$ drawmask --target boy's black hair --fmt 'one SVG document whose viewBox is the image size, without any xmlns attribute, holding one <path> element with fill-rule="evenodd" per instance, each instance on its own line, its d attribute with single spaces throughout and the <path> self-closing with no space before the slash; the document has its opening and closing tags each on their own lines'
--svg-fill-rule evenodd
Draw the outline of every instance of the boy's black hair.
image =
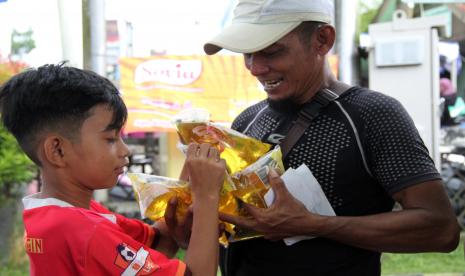
<svg viewBox="0 0 465 276">
<path fill-rule="evenodd" d="M 44 132 L 55 131 L 73 141 L 78 141 L 80 129 L 83 123 L 91 114 L 90 109 L 99 104 L 105 104 L 113 113 L 113 117 L 108 129 L 121 130 L 127 118 L 127 109 L 116 87 L 107 79 L 89 71 L 66 66 L 62 63 L 56 65 L 47 64 L 36 69 L 30 69 L 13 77 L 0 88 L 0 109 L 2 121 L 5 127 L 14 135 L 21 147 L 31 160 L 40 166 L 40 162 L 37 156 L 37 147 Z"/>
</svg>

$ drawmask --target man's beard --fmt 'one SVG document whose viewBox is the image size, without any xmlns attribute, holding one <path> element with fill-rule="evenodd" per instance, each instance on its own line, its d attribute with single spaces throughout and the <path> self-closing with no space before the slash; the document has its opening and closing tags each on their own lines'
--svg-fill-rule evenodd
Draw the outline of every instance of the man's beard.
<svg viewBox="0 0 465 276">
<path fill-rule="evenodd" d="M 274 100 L 267 98 L 268 105 L 273 109 L 280 112 L 287 113 L 295 113 L 299 111 L 301 107 L 301 105 L 294 102 L 290 99 Z"/>
</svg>

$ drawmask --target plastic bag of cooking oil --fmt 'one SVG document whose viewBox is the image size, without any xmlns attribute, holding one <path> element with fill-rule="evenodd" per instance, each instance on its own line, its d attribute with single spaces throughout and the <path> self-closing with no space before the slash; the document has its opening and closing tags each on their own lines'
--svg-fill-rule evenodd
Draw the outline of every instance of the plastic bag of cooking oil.
<svg viewBox="0 0 465 276">
<path fill-rule="evenodd" d="M 190 188 L 188 183 L 177 179 L 141 173 L 128 173 L 128 177 L 130 178 L 140 210 L 142 218 L 148 218 L 154 221 L 156 221 L 164 217 L 166 208 L 170 199 L 175 196 L 178 198 L 176 213 L 178 221 L 182 220 L 185 216 L 189 207 L 192 203 L 192 197 L 190 192 Z M 219 210 L 221 212 L 227 212 L 235 209 L 236 200 L 228 197 L 229 192 L 221 191 L 225 195 L 220 197 Z M 224 232 L 218 241 L 223 245 L 228 246 L 228 240 Z M 225 224 L 225 231 L 229 233 L 234 233 L 233 225 L 229 224 Z"/>
<path fill-rule="evenodd" d="M 220 212 L 236 215 L 240 215 L 244 216 L 248 215 L 242 205 L 242 201 L 261 208 L 266 207 L 263 196 L 268 189 L 268 180 L 267 175 L 270 168 L 274 168 L 280 171 L 284 170 L 281 158 L 281 153 L 279 149 L 265 155 L 270 150 L 271 145 L 260 141 L 236 131 L 210 121 L 210 116 L 209 112 L 203 109 L 190 109 L 183 111 L 176 115 L 173 121 L 179 135 L 181 144 L 186 145 L 192 142 L 199 143 L 207 143 L 217 148 L 220 153 L 221 158 L 225 159 L 227 168 L 227 175 L 221 191 L 220 204 Z M 226 230 L 230 235 L 229 241 L 233 241 L 257 237 L 256 233 L 235 229 L 234 225 L 226 223 Z"/>
<path fill-rule="evenodd" d="M 267 205 L 264 199 L 264 196 L 270 188 L 269 183 L 268 175 L 271 169 L 275 170 L 281 175 L 284 170 L 284 166 L 282 160 L 282 153 L 280 148 L 276 146 L 276 148 L 264 155 L 258 160 L 243 170 L 233 175 L 232 178 L 236 186 L 236 190 L 230 192 L 226 197 L 235 199 L 235 204 L 230 204 L 236 209 L 228 209 L 225 213 L 241 216 L 247 216 L 249 215 L 243 206 L 243 202 L 253 205 L 259 208 L 266 208 Z M 232 230 L 227 231 L 230 233 L 229 242 L 238 241 L 262 236 L 260 234 L 246 229 L 241 229 L 232 225 Z"/>
<path fill-rule="evenodd" d="M 177 215 L 179 219 L 185 216 L 188 208 L 192 204 L 192 199 L 188 183 L 177 179 L 141 173 L 128 173 L 128 177 L 130 178 L 135 195 L 137 201 L 143 218 L 148 218 L 154 221 L 162 219 L 169 200 L 174 196 L 178 197 Z"/>
<path fill-rule="evenodd" d="M 255 162 L 249 166 L 237 173 L 232 176 L 233 179 L 237 179 L 240 181 L 236 181 L 237 189 L 240 189 L 244 187 L 254 187 L 260 189 L 269 189 L 269 184 L 268 175 L 271 169 L 276 170 L 281 175 L 284 171 L 284 166 L 282 160 L 282 153 L 280 147 L 276 146 L 275 148 L 267 153 L 261 157 Z"/>
<path fill-rule="evenodd" d="M 227 181 L 234 183 L 234 189 L 229 191 L 222 189 L 220 194 L 219 211 L 228 214 L 240 216 L 246 216 L 248 215 L 243 206 L 243 202 L 253 205 L 260 208 L 267 208 L 263 196 L 269 188 L 267 175 L 270 169 L 274 169 L 281 173 L 284 169 L 281 159 L 281 152 L 279 147 L 266 154 L 257 161 L 232 177 L 227 175 Z M 178 219 L 182 219 L 185 215 L 189 206 L 193 203 L 188 182 L 186 182 L 171 178 L 140 173 L 128 173 L 128 176 L 131 180 L 141 212 L 142 216 L 155 221 L 163 217 L 170 197 L 178 196 L 178 202 L 177 213 Z M 236 241 L 258 237 L 260 234 L 235 227 L 231 224 L 225 223 L 225 231 L 228 233 L 229 239 L 224 234 L 219 238 L 220 243 L 226 246 L 229 241 Z"/>
<path fill-rule="evenodd" d="M 181 112 L 175 116 L 174 123 L 180 138 L 180 142 L 185 145 L 192 142 L 199 143 L 207 143 L 217 148 L 220 153 L 221 158 L 225 159 L 228 173 L 231 175 L 238 172 L 253 163 L 270 150 L 271 145 L 260 141 L 236 131 L 214 123 L 210 122 L 210 117 L 208 111 L 201 109 L 190 109 Z"/>
</svg>

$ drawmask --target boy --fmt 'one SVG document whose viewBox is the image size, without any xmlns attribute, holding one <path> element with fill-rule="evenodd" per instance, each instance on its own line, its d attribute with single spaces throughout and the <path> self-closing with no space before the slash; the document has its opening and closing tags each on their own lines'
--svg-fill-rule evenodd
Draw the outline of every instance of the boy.
<svg viewBox="0 0 465 276">
<path fill-rule="evenodd" d="M 40 167 L 43 184 L 41 192 L 23 199 L 24 207 L 25 245 L 30 261 L 31 275 L 216 275 L 217 263 L 218 214 L 217 209 L 220 188 L 224 177 L 225 162 L 219 158 L 219 152 L 207 145 L 189 145 L 185 166 L 194 196 L 192 231 L 184 263 L 179 260 L 167 258 L 164 254 L 173 255 L 178 248 L 175 240 L 188 236 L 183 224 L 171 219 L 176 207 L 173 199 L 167 211 L 166 223 L 158 223 L 155 229 L 137 220 L 133 220 L 110 212 L 92 199 L 93 190 L 113 187 L 128 162 L 129 150 L 121 138 L 120 132 L 127 118 L 127 110 L 116 88 L 107 80 L 92 72 L 61 65 L 44 66 L 18 74 L 0 88 L 0 109 L 3 124 L 15 137 L 26 154 Z"/>
</svg>

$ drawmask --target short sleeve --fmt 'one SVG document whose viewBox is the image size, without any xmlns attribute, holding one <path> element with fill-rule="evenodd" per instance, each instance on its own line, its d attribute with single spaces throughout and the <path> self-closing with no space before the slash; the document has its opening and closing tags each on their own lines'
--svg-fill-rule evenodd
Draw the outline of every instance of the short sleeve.
<svg viewBox="0 0 465 276">
<path fill-rule="evenodd" d="M 242 133 L 244 130 L 251 121 L 253 121 L 253 118 L 259 113 L 267 106 L 267 102 L 265 100 L 258 103 L 247 108 L 236 117 L 232 123 L 231 128 Z"/>
<path fill-rule="evenodd" d="M 441 179 L 437 171 L 425 145 L 422 140 L 412 120 L 405 109 L 397 100 L 377 92 L 367 92 L 362 94 L 354 99 L 361 108 L 361 116 L 364 122 L 366 133 L 365 133 L 367 153 L 371 165 L 370 167 L 375 177 L 390 194 L 394 193 L 409 186 L 433 179 Z"/>
<path fill-rule="evenodd" d="M 113 213 L 100 204 L 94 201 L 91 201 L 91 209 L 99 213 L 108 214 L 113 214 L 116 218 L 116 222 L 122 229 L 125 233 L 134 239 L 143 244 L 149 247 L 151 246 L 154 239 L 155 232 L 153 228 L 140 220 L 127 218 L 119 214 Z"/>
<path fill-rule="evenodd" d="M 85 272 L 86 275 L 144 275 L 167 276 L 167 275 L 178 276 L 189 274 L 185 264 L 181 261 L 176 259 L 170 259 L 158 251 L 151 249 L 136 241 L 129 236 L 105 224 L 98 224 L 87 246 Z"/>
</svg>

